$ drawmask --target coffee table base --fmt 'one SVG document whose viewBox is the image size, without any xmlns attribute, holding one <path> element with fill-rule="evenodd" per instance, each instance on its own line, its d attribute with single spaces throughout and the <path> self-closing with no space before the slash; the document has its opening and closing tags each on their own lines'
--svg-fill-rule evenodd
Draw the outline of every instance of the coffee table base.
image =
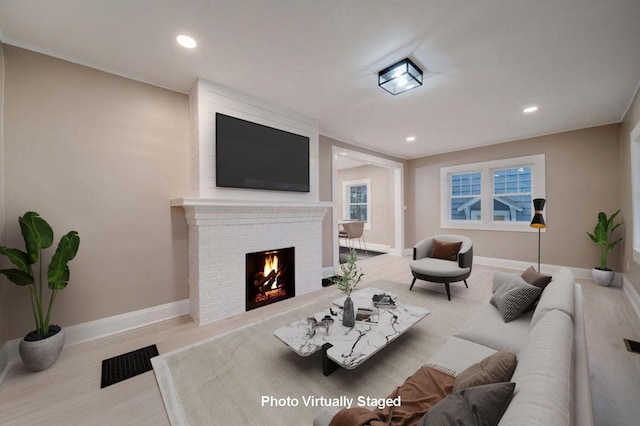
<svg viewBox="0 0 640 426">
<path fill-rule="evenodd" d="M 327 356 L 327 350 L 334 346 L 329 343 L 325 343 L 322 347 L 322 360 L 323 372 L 324 376 L 328 376 L 335 371 L 340 368 L 340 365 L 332 360 Z"/>
</svg>

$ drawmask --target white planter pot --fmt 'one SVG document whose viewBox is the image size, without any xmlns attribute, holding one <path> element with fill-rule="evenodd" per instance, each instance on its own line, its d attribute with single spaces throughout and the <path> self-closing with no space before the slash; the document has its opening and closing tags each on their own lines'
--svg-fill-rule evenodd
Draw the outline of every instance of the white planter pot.
<svg viewBox="0 0 640 426">
<path fill-rule="evenodd" d="M 64 331 L 61 327 L 57 333 L 45 339 L 33 341 L 22 340 L 19 345 L 19 353 L 26 367 L 32 371 L 41 371 L 50 367 L 57 359 L 64 345 L 65 337 Z"/>
<path fill-rule="evenodd" d="M 615 273 L 611 270 L 604 270 L 596 268 L 592 268 L 592 275 L 595 282 L 600 285 L 606 287 L 610 286 L 614 279 Z"/>
</svg>

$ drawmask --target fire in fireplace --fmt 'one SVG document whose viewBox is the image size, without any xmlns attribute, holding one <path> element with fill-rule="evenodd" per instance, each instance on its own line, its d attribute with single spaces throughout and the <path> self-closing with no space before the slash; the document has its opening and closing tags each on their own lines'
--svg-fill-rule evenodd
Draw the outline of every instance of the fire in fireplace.
<svg viewBox="0 0 640 426">
<path fill-rule="evenodd" d="M 295 277 L 294 264 L 295 256 L 294 247 L 280 249 L 246 254 L 246 309 L 247 311 L 295 296 Z"/>
</svg>

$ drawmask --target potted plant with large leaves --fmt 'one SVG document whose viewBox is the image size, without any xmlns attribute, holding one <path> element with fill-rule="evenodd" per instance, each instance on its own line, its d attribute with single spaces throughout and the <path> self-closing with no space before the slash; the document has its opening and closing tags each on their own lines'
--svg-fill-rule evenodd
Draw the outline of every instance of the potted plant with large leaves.
<svg viewBox="0 0 640 426">
<path fill-rule="evenodd" d="M 60 239 L 56 250 L 50 260 L 45 277 L 44 273 L 43 250 L 51 247 L 54 241 L 54 234 L 50 225 L 36 212 L 28 212 L 18 219 L 27 251 L 0 246 L 0 254 L 7 256 L 16 268 L 0 270 L 11 282 L 19 286 L 26 287 L 29 291 L 36 329 L 25 336 L 19 346 L 20 355 L 27 368 L 34 371 L 44 370 L 52 365 L 57 359 L 64 345 L 64 329 L 50 323 L 52 308 L 58 292 L 67 286 L 70 274 L 68 264 L 76 255 L 79 247 L 80 239 L 77 231 L 70 231 Z M 45 283 L 50 290 L 48 302 L 44 291 Z"/>
<path fill-rule="evenodd" d="M 599 212 L 598 216 L 598 220 L 593 233 L 586 232 L 591 240 L 598 245 L 599 255 L 599 266 L 592 269 L 592 274 L 595 282 L 603 286 L 608 286 L 613 282 L 614 276 L 614 272 L 607 267 L 608 256 L 615 246 L 623 239 L 622 237 L 611 242 L 613 231 L 625 222 L 614 223 L 615 219 L 620 212 L 620 209 L 609 217 L 603 212 Z"/>
</svg>

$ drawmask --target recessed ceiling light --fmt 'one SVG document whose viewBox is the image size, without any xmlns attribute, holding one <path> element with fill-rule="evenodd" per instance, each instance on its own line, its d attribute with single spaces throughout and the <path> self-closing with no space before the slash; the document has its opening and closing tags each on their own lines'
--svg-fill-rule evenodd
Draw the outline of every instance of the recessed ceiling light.
<svg viewBox="0 0 640 426">
<path fill-rule="evenodd" d="M 414 142 L 416 139 L 416 137 L 414 136 L 408 136 L 406 139 L 407 142 Z"/>
<path fill-rule="evenodd" d="M 531 106 L 526 108 L 522 111 L 525 113 L 532 113 L 538 110 L 538 107 L 536 106 Z"/>
<path fill-rule="evenodd" d="M 177 42 L 183 47 L 191 49 L 196 47 L 197 45 L 196 41 L 193 38 L 186 35 L 179 35 L 177 38 Z"/>
</svg>

